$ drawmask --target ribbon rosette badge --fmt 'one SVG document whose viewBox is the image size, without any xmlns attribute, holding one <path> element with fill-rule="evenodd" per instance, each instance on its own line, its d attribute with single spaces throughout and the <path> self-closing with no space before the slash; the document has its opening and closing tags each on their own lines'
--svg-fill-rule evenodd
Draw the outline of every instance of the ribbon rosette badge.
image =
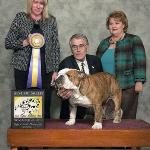
<svg viewBox="0 0 150 150">
<path fill-rule="evenodd" d="M 30 38 L 31 41 L 30 42 L 31 46 L 36 49 L 38 49 L 42 47 L 43 47 L 43 46 L 45 42 L 43 35 L 38 33 L 33 33 Z"/>
<path fill-rule="evenodd" d="M 37 87 L 41 89 L 42 87 L 41 69 L 41 62 L 40 49 L 45 43 L 45 41 L 43 35 L 38 33 L 33 33 L 32 35 L 31 33 L 30 40 L 30 44 L 32 47 L 32 54 L 30 62 L 29 73 L 28 75 L 27 88 L 33 87 Z"/>
</svg>

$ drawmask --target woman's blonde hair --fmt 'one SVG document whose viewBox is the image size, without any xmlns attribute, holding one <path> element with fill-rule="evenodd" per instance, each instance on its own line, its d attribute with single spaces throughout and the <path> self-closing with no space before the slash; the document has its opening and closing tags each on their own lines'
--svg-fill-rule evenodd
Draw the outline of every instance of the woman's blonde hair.
<svg viewBox="0 0 150 150">
<path fill-rule="evenodd" d="M 44 2 L 44 7 L 42 15 L 42 19 L 47 19 L 49 17 L 48 10 L 48 0 L 43 0 Z M 34 0 L 27 0 L 27 13 L 30 17 L 31 13 L 32 5 Z"/>
<path fill-rule="evenodd" d="M 110 18 L 115 18 L 117 20 L 121 21 L 124 25 L 124 30 L 123 28 L 124 32 L 127 32 L 128 26 L 128 20 L 124 12 L 122 11 L 114 11 L 110 13 L 106 20 L 106 26 L 108 30 L 109 28 L 109 24 Z"/>
</svg>

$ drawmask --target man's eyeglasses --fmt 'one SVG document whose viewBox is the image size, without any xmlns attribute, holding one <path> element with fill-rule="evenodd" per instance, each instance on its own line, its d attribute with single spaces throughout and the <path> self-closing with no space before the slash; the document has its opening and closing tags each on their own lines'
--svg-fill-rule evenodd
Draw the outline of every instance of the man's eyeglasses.
<svg viewBox="0 0 150 150">
<path fill-rule="evenodd" d="M 72 50 L 84 49 L 83 48 L 87 45 L 83 44 L 79 44 L 81 45 L 73 45 L 71 46 Z"/>
</svg>

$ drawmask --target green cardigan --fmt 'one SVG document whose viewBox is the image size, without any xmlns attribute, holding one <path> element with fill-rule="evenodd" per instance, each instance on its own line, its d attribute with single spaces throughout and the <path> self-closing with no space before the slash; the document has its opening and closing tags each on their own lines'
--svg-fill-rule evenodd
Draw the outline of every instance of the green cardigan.
<svg viewBox="0 0 150 150">
<path fill-rule="evenodd" d="M 142 40 L 136 35 L 134 35 L 126 33 L 124 38 L 116 43 L 115 54 L 115 72 L 116 78 L 119 82 L 122 89 L 126 89 L 134 86 L 135 84 L 135 82 L 140 81 L 144 83 L 146 80 L 146 60 L 145 49 Z M 110 44 L 109 42 L 109 38 L 111 37 L 107 37 L 107 38 L 101 41 L 97 49 L 97 55 L 100 59 L 101 61 L 101 58 L 104 53 L 108 48 Z"/>
</svg>

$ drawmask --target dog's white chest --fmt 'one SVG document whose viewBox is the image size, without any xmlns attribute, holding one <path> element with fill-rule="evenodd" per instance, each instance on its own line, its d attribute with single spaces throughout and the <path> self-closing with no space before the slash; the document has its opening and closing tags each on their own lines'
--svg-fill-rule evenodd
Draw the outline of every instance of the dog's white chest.
<svg viewBox="0 0 150 150">
<path fill-rule="evenodd" d="M 70 99 L 70 102 L 74 104 L 76 104 L 82 106 L 87 107 L 91 106 L 91 102 L 88 97 L 84 96 L 82 96 L 78 91 L 77 93 L 73 93 L 73 95 Z"/>
</svg>

